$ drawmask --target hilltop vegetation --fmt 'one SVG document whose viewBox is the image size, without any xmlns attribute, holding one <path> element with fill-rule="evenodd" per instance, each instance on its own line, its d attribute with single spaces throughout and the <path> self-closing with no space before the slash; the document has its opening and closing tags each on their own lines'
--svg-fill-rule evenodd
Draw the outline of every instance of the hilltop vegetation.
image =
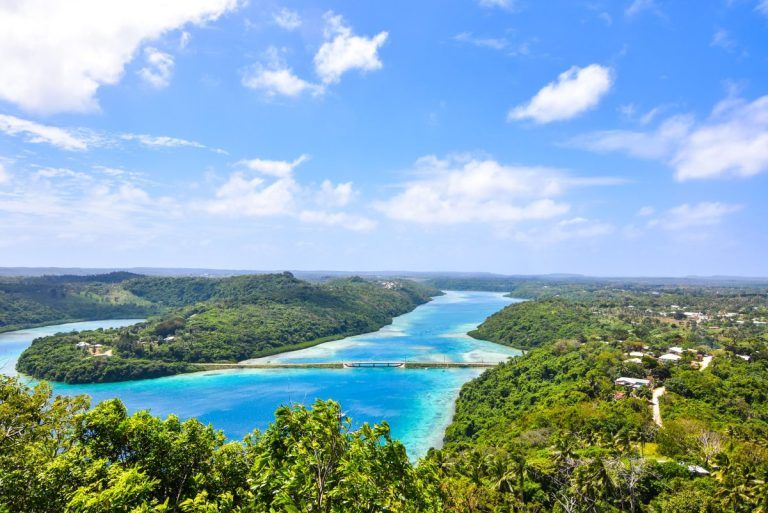
<svg viewBox="0 0 768 513">
<path fill-rule="evenodd" d="M 117 272 L 108 274 L 85 276 L 2 277 L 0 279 L 0 331 L 6 331 L 46 324 L 55 324 L 74 321 L 119 318 L 137 318 L 162 312 L 162 306 L 134 294 L 124 286 L 140 276 L 131 273 Z"/>
<path fill-rule="evenodd" d="M 768 397 L 768 330 L 761 319 L 767 303 L 766 289 L 719 290 L 698 288 L 686 291 L 607 289 L 570 283 L 553 297 L 548 286 L 534 295 L 544 298 L 512 305 L 492 316 L 476 330 L 483 337 L 530 350 L 526 354 L 495 367 L 464 386 L 457 401 L 455 417 L 446 434 L 446 447 L 429 455 L 439 470 L 444 506 L 448 511 L 657 512 L 661 513 L 765 511 L 768 506 Z M 650 406 L 651 387 L 666 386 L 667 393 L 660 398 L 663 427 L 654 423 Z M 619 377 L 650 379 L 650 385 L 632 389 L 613 383 Z M 663 363 L 656 358 L 676 345 L 683 351 L 677 363 Z M 702 371 L 702 354 L 713 358 L 712 363 Z M 642 353 L 642 358 L 630 358 L 629 352 Z"/>
<path fill-rule="evenodd" d="M 73 334 L 61 334 L 36 340 L 19 358 L 17 366 L 19 371 L 41 379 L 74 383 L 117 381 L 168 375 L 195 370 L 194 363 L 229 363 L 309 346 L 325 341 L 376 330 L 389 323 L 393 317 L 408 312 L 440 291 L 409 281 L 371 282 L 356 278 L 334 280 L 321 284 L 312 284 L 285 274 L 242 276 L 220 279 L 184 278 L 139 278 L 125 283 L 126 290 L 166 308 L 177 305 L 191 304 L 170 309 L 164 314 L 148 322 L 118 329 L 89 331 Z M 90 344 L 88 348 L 77 348 L 78 343 Z"/>
<path fill-rule="evenodd" d="M 391 439 L 386 423 L 352 430 L 336 403 L 317 401 L 311 410 L 301 406 L 278 408 L 274 422 L 262 433 L 256 431 L 241 441 L 226 441 L 222 433 L 193 419 L 182 422 L 173 415 L 163 420 L 142 411 L 130 415 L 118 399 L 103 402 L 89 411 L 87 397 L 52 398 L 50 387 L 43 383 L 31 391 L 12 378 L 0 376 L 0 512 L 34 513 L 84 512 L 93 513 L 208 513 L 329 512 L 362 513 L 376 511 L 417 512 L 440 511 L 435 472 L 431 466 L 412 467 L 402 444 Z"/>
</svg>

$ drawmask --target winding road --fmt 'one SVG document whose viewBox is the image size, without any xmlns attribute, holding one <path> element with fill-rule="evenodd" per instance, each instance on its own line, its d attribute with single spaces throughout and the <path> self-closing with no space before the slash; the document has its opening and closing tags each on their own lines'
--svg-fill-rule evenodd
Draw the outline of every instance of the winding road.
<svg viewBox="0 0 768 513">
<path fill-rule="evenodd" d="M 659 387 L 654 389 L 652 395 L 652 401 L 653 420 L 660 428 L 663 424 L 660 412 L 659 399 L 665 392 L 665 387 Z"/>
</svg>

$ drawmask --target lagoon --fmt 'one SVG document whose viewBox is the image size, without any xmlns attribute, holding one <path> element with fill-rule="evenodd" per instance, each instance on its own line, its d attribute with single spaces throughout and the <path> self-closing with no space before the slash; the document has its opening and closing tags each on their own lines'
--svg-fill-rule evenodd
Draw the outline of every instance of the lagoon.
<svg viewBox="0 0 768 513">
<path fill-rule="evenodd" d="M 480 374 L 483 369 L 414 369 L 382 368 L 330 369 L 280 369 L 239 369 L 203 372 L 142 381 L 85 385 L 54 384 L 55 392 L 63 394 L 89 394 L 95 402 L 118 396 L 131 411 L 148 408 L 155 415 L 165 416 L 173 413 L 182 418 L 196 417 L 203 422 L 212 424 L 231 438 L 240 438 L 255 428 L 263 429 L 272 421 L 274 410 L 280 405 L 294 403 L 310 404 L 316 399 L 334 399 L 340 403 L 345 413 L 357 424 L 389 421 L 393 436 L 405 444 L 412 459 L 423 456 L 430 447 L 440 445 L 444 431 L 452 417 L 455 400 L 462 385 Z M 365 360 L 414 361 L 502 361 L 520 352 L 511 348 L 473 339 L 465 334 L 494 312 L 515 301 L 497 293 L 452 291 L 395 319 L 392 324 L 376 332 L 321 344 L 311 348 L 270 357 L 260 360 L 288 363 Z M 14 332 L 0 335 L 0 353 L 14 336 Z M 36 329 L 61 331 L 63 326 Z M 122 326 L 129 321 L 117 321 Z"/>
</svg>

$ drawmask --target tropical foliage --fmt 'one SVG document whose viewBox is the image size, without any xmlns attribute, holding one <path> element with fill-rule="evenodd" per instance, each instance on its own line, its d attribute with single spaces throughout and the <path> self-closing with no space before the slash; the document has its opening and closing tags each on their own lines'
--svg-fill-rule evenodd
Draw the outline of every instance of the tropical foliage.
<svg viewBox="0 0 768 513">
<path fill-rule="evenodd" d="M 51 388 L 43 383 L 30 390 L 14 379 L 0 376 L 0 511 L 34 513 L 79 512 L 129 513 L 168 512 L 200 513 L 333 512 L 417 512 L 440 511 L 435 469 L 430 465 L 412 466 L 401 443 L 391 440 L 387 423 L 353 429 L 336 403 L 317 401 L 311 410 L 302 406 L 282 407 L 276 411 L 274 422 L 263 433 L 255 432 L 240 441 L 226 441 L 222 433 L 195 420 L 182 421 L 172 415 L 163 420 L 142 411 L 130 415 L 118 399 L 106 401 L 89 410 L 87 397 L 51 398 Z"/>
<path fill-rule="evenodd" d="M 290 273 L 268 275 L 244 276 L 213 280 L 194 278 L 141 278 L 125 283 L 126 287 L 160 305 L 171 305 L 177 297 L 179 303 L 202 300 L 191 305 L 172 309 L 167 313 L 148 322 L 124 328 L 55 335 L 35 340 L 18 360 L 17 370 L 41 379 L 74 383 L 117 381 L 164 376 L 198 369 L 192 363 L 229 363 L 309 346 L 325 341 L 376 330 L 391 322 L 392 317 L 408 312 L 440 291 L 408 280 L 373 282 L 355 278 L 333 280 L 322 284 L 314 284 L 294 278 Z M 77 346 L 86 342 L 88 347 Z"/>
</svg>

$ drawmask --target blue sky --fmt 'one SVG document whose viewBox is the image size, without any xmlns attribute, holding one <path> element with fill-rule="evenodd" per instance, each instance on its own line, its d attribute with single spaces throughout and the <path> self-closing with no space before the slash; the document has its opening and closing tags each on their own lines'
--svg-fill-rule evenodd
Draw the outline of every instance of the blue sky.
<svg viewBox="0 0 768 513">
<path fill-rule="evenodd" d="M 695 3 L 654 0 L 557 1 L 503 0 L 344 2 L 193 0 L 163 4 L 142 0 L 107 6 L 97 0 L 29 0 L 0 7 L 0 266 L 143 266 L 284 269 L 466 271 L 513 273 L 571 272 L 598 275 L 767 275 L 768 229 L 768 0 L 715 0 Z"/>
</svg>

